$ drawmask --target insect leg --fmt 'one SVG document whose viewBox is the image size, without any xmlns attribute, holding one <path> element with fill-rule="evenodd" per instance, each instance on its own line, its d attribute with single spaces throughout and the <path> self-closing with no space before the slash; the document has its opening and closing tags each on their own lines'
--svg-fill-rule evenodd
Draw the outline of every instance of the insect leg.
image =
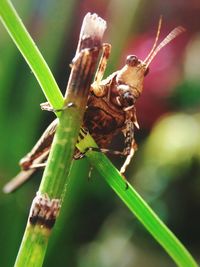
<svg viewBox="0 0 200 267">
<path fill-rule="evenodd" d="M 37 166 L 41 165 L 39 164 L 43 164 L 42 162 L 48 157 L 49 151 L 46 151 L 46 153 L 44 153 L 38 157 L 34 160 L 32 165 L 30 165 L 28 169 L 24 170 L 23 170 L 20 172 L 10 181 L 4 186 L 3 191 L 6 193 L 10 193 L 17 189 L 19 187 L 30 178 L 37 169 Z"/>
<path fill-rule="evenodd" d="M 69 103 L 65 106 L 60 109 L 53 109 L 49 103 L 47 102 L 43 102 L 45 103 L 41 103 L 40 106 L 41 109 L 46 111 L 55 112 L 59 112 L 71 107 L 75 107 L 75 104 L 71 102 Z"/>
<path fill-rule="evenodd" d="M 122 174 L 125 173 L 126 169 L 128 166 L 137 148 L 137 146 L 134 139 L 134 125 L 132 121 L 128 120 L 126 122 L 126 127 L 123 131 L 125 138 L 125 144 L 124 155 L 126 155 L 127 156 L 125 161 L 120 170 L 121 175 Z"/>
<path fill-rule="evenodd" d="M 17 174 L 12 180 L 5 184 L 5 186 L 3 188 L 3 192 L 6 193 L 10 193 L 17 189 L 17 188 L 21 186 L 21 184 L 22 184 L 29 179 L 31 175 L 35 172 L 35 169 L 30 169 L 26 171 L 22 171 Z"/>
<path fill-rule="evenodd" d="M 22 171 L 9 182 L 4 186 L 4 192 L 9 193 L 13 191 L 22 184 L 30 178 L 32 174 L 36 171 L 37 168 L 43 167 L 45 163 L 44 162 L 47 158 L 49 154 L 50 148 L 58 121 L 56 118 L 49 126 L 42 135 L 31 151 L 24 157 L 21 159 L 20 164 Z"/>
<path fill-rule="evenodd" d="M 106 94 L 107 90 L 107 88 L 105 85 L 101 84 L 102 78 L 103 80 L 103 75 L 104 75 L 107 64 L 108 59 L 111 51 L 111 45 L 107 43 L 104 43 L 102 47 L 103 52 L 97 69 L 94 79 L 94 81 L 91 86 L 90 91 L 95 95 L 99 97 L 101 97 Z"/>
<path fill-rule="evenodd" d="M 34 161 L 38 158 L 42 157 L 43 160 L 38 162 L 39 163 L 43 162 L 47 157 L 48 156 L 51 144 L 52 143 L 56 128 L 57 127 L 58 119 L 55 119 L 48 127 L 44 132 L 40 138 L 30 152 L 24 157 L 20 160 L 20 165 L 23 170 L 28 170 L 31 165 L 34 163 L 32 162 L 37 163 Z"/>
<path fill-rule="evenodd" d="M 41 110 L 50 111 L 50 112 L 54 112 L 54 110 L 50 104 L 48 103 L 50 102 L 43 102 L 45 103 L 41 103 L 40 106 Z"/>
<path fill-rule="evenodd" d="M 48 163 L 45 162 L 41 163 L 34 163 L 28 168 L 30 169 L 34 169 L 45 168 L 47 164 Z"/>
<path fill-rule="evenodd" d="M 78 149 L 75 153 L 74 156 L 73 156 L 75 160 L 82 159 L 88 151 L 100 152 L 105 153 L 109 153 L 117 155 L 119 155 L 123 156 L 124 154 L 124 152 L 122 151 L 113 151 L 109 149 L 105 148 L 95 147 L 87 147 L 84 152 L 80 152 Z M 79 134 L 78 138 L 77 143 L 81 142 L 82 138 L 83 140 L 89 132 L 88 131 L 86 128 L 82 127 Z M 106 145 L 109 139 L 110 141 L 110 138 L 107 140 L 104 139 L 105 143 Z M 96 138 L 95 140 L 97 141 Z"/>
<path fill-rule="evenodd" d="M 115 155 L 123 156 L 128 155 L 123 151 L 117 151 L 104 148 L 94 147 L 87 147 L 84 152 L 81 152 L 74 155 L 74 159 L 77 160 L 84 158 L 86 153 L 89 151 L 99 152 L 103 153 L 107 153 Z"/>
<path fill-rule="evenodd" d="M 103 52 L 97 69 L 94 79 L 94 83 L 97 82 L 95 83 L 100 83 L 103 78 L 104 73 L 106 68 L 108 59 L 110 55 L 111 49 L 111 45 L 108 43 L 104 43 L 102 46 L 102 48 Z"/>
<path fill-rule="evenodd" d="M 111 45 L 107 43 L 103 43 L 102 48 L 103 52 L 97 69 L 96 75 L 95 73 L 94 83 L 98 83 L 101 81 L 107 65 L 107 60 L 110 54 L 111 49 Z M 41 109 L 44 110 L 53 112 L 57 112 L 62 111 L 70 107 L 74 107 L 75 106 L 74 103 L 69 103 L 65 106 L 59 109 L 53 109 L 48 102 L 45 102 L 40 104 Z M 73 59 L 71 64 L 69 65 L 72 67 L 76 64 L 83 54 L 87 54 L 86 55 L 93 52 L 98 48 L 95 47 L 90 49 L 85 49 L 80 52 L 77 53 Z"/>
<path fill-rule="evenodd" d="M 125 137 L 125 149 L 122 151 L 113 151 L 109 149 L 104 148 L 92 147 L 87 147 L 84 152 L 81 152 L 75 153 L 74 158 L 75 160 L 82 159 L 88 151 L 94 151 L 98 152 L 114 154 L 115 155 L 126 156 L 126 159 L 120 170 L 120 173 L 123 174 L 128 166 L 137 148 L 137 146 L 134 139 L 134 122 L 132 122 L 129 118 L 125 123 L 125 127 L 123 131 L 123 133 Z M 87 132 L 88 131 L 82 128 L 79 134 L 78 141 L 79 142 L 86 136 Z"/>
</svg>

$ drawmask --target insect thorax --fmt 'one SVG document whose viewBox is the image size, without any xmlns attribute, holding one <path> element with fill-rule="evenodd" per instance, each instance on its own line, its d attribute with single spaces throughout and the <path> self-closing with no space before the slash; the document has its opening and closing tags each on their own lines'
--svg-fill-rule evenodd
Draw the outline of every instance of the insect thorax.
<svg viewBox="0 0 200 267">
<path fill-rule="evenodd" d="M 95 134 L 104 135 L 115 134 L 115 132 L 120 130 L 123 126 L 125 121 L 125 113 L 122 109 L 118 109 L 113 105 L 109 101 L 106 96 L 101 98 L 99 98 L 93 95 L 90 95 L 88 101 L 88 105 L 84 118 L 84 125 L 89 131 L 92 135 Z"/>
</svg>

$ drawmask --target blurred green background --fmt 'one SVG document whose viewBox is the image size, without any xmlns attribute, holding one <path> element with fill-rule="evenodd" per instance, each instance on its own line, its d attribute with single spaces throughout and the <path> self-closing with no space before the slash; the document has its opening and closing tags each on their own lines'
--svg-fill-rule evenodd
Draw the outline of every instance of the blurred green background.
<svg viewBox="0 0 200 267">
<path fill-rule="evenodd" d="M 76 0 L 12 0 L 14 5 L 50 67 L 62 91 L 64 93 L 70 69 L 69 65 L 74 54 L 83 17 L 88 11 L 97 13 L 107 20 L 108 27 L 104 41 L 112 43 L 112 51 L 107 70 L 107 75 L 122 66 L 127 54 L 135 54 L 143 60 L 150 50 L 155 37 L 159 16 L 163 15 L 164 20 L 160 39 L 164 38 L 169 31 L 180 24 L 188 30 L 160 52 L 151 65 L 150 72 L 145 81 L 145 89 L 137 104 L 137 113 L 140 129 L 135 135 L 139 148 L 127 171 L 127 178 L 144 198 L 200 262 L 200 108 L 200 22 L 199 18 L 200 4 L 199 0 L 188 1 L 180 0 L 170 1 L 154 0 L 112 0 L 108 1 Z M 175 266 L 169 257 L 137 221 L 94 170 L 88 182 L 88 164 L 86 159 L 74 163 L 63 209 L 51 237 L 44 266 L 103 267 L 139 267 Z M 54 119 L 53 114 L 42 112 L 38 106 L 45 99 L 33 75 L 2 25 L 0 25 L 0 185 L 1 189 L 5 183 L 19 171 L 18 162 L 31 148 L 47 125 Z M 38 172 L 31 180 L 13 194 L 5 195 L 0 190 L 0 266 L 5 267 L 13 266 L 26 224 L 30 205 L 39 185 L 42 173 Z M 119 168 L 122 162 L 117 158 L 112 158 L 114 164 Z"/>
</svg>

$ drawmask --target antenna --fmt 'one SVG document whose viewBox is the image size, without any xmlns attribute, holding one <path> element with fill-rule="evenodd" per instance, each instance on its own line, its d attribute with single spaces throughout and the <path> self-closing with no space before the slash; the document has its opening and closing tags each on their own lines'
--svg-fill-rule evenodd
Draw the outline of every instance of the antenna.
<svg viewBox="0 0 200 267">
<path fill-rule="evenodd" d="M 184 27 L 180 26 L 178 26 L 169 33 L 159 45 L 155 48 L 153 52 L 152 51 L 150 56 L 148 55 L 144 62 L 146 63 L 146 68 L 147 68 L 153 59 L 161 49 L 169 43 L 175 38 L 182 33 L 186 31 L 186 29 Z"/>
<path fill-rule="evenodd" d="M 148 60 L 154 51 L 156 47 L 160 33 L 163 19 L 162 14 L 159 19 L 158 26 L 158 27 L 155 40 L 152 48 L 148 55 L 144 61 L 144 63 Z"/>
</svg>

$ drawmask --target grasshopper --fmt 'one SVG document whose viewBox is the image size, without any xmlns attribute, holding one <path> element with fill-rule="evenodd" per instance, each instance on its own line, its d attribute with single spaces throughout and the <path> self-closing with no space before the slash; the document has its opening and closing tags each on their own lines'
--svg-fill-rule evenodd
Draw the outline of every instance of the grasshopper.
<svg viewBox="0 0 200 267">
<path fill-rule="evenodd" d="M 102 45 L 102 55 L 94 78 L 94 82 L 91 84 L 89 98 L 88 96 L 87 106 L 83 121 L 83 128 L 87 130 L 92 136 L 98 145 L 99 149 L 93 148 L 88 148 L 85 153 L 81 153 L 75 149 L 74 159 L 81 159 L 88 150 L 93 150 L 122 156 L 126 157 L 125 161 L 120 170 L 121 174 L 125 172 L 134 154 L 137 147 L 134 138 L 134 128 L 140 128 L 137 121 L 135 104 L 138 98 L 141 94 L 143 90 L 143 84 L 144 78 L 148 73 L 149 65 L 160 50 L 185 30 L 181 25 L 174 29 L 157 45 L 162 22 L 162 18 L 160 18 L 157 33 L 153 47 L 144 61 L 140 60 L 134 55 L 128 55 L 124 66 L 104 79 L 103 78 L 107 63 L 111 50 L 111 45 L 107 43 Z M 39 140 L 33 148 L 20 162 L 22 170 L 14 179 L 5 186 L 4 191 L 11 192 L 30 177 L 34 173 L 37 168 L 45 166 L 45 162 L 48 156 L 58 121 L 56 118 L 45 131 Z M 108 148 L 114 136 L 119 135 L 117 134 L 122 133 L 124 137 L 124 147 L 123 151 L 113 151 Z M 54 111 L 47 103 L 43 103 L 40 107 L 44 110 Z"/>
</svg>

